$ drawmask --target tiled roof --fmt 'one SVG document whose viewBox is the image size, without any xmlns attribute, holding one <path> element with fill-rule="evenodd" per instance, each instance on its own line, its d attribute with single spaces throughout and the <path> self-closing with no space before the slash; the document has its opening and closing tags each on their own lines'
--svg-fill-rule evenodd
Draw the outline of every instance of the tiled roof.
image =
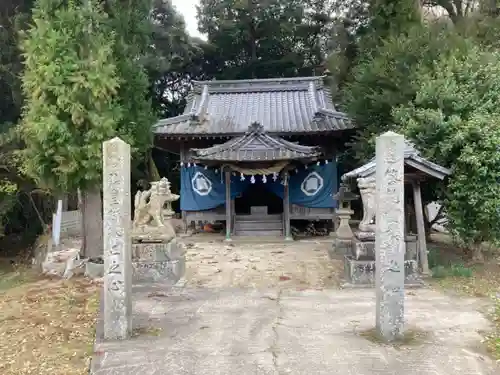
<svg viewBox="0 0 500 375">
<path fill-rule="evenodd" d="M 319 147 L 305 146 L 290 142 L 278 137 L 268 135 L 264 130 L 263 126 L 257 123 L 253 123 L 249 127 L 247 132 L 242 136 L 236 137 L 225 143 L 202 149 L 190 149 L 191 154 L 190 157 L 195 161 L 229 161 L 238 162 L 243 161 L 247 162 L 264 161 L 298 160 L 315 158 L 321 155 Z"/>
<path fill-rule="evenodd" d="M 426 159 L 420 156 L 420 154 L 410 142 L 406 142 L 404 154 L 404 163 L 426 174 L 439 179 L 442 180 L 447 176 L 451 174 L 450 170 Z M 341 176 L 343 181 L 356 178 L 362 178 L 374 175 L 376 171 L 376 158 L 374 157 L 367 163 Z"/>
<path fill-rule="evenodd" d="M 330 91 L 324 83 L 324 77 L 305 77 L 297 78 L 263 79 L 227 81 L 194 81 L 192 91 L 188 96 L 186 108 L 183 114 L 176 117 L 160 120 L 154 127 L 154 134 L 177 135 L 237 135 L 245 133 L 250 123 L 259 122 L 266 132 L 277 134 L 328 132 L 353 128 L 352 124 L 344 113 L 336 111 L 331 99 Z"/>
</svg>

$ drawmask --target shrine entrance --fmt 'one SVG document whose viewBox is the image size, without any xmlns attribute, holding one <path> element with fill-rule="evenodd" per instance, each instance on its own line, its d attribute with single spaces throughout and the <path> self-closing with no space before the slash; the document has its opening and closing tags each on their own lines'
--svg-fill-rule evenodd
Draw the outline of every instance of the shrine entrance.
<svg viewBox="0 0 500 375">
<path fill-rule="evenodd" d="M 265 183 L 257 181 L 255 183 L 250 185 L 242 194 L 235 198 L 235 215 L 258 215 L 260 216 L 268 214 L 270 215 L 283 214 L 283 199 L 278 196 L 267 188 Z"/>
</svg>

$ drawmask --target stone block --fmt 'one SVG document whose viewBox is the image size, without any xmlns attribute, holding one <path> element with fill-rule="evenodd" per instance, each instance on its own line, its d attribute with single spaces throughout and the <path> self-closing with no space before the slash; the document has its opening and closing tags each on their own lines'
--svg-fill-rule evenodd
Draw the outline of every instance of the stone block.
<svg viewBox="0 0 500 375">
<path fill-rule="evenodd" d="M 172 260 L 179 260 L 184 258 L 185 250 L 183 245 L 179 243 L 175 239 L 167 243 L 156 242 L 146 243 L 138 243 L 132 244 L 132 260 L 135 262 L 160 262 Z"/>
<path fill-rule="evenodd" d="M 352 239 L 346 240 L 348 239 L 336 238 L 335 237 L 331 250 L 329 250 L 329 255 L 332 259 L 339 255 L 350 255 L 352 250 Z"/>
<path fill-rule="evenodd" d="M 363 259 L 374 260 L 375 258 L 375 241 L 361 241 L 355 238 L 352 242 L 352 254 L 355 259 L 359 260 Z"/>
<path fill-rule="evenodd" d="M 375 260 L 375 241 L 361 241 L 356 238 L 355 237 L 352 241 L 351 253 L 345 253 L 345 255 L 352 254 L 356 260 Z M 415 260 L 417 253 L 417 243 L 416 236 L 406 236 L 405 243 L 405 260 Z"/>
<path fill-rule="evenodd" d="M 138 283 L 151 282 L 156 283 L 175 284 L 185 273 L 185 247 L 175 239 L 167 243 L 141 243 L 133 244 L 133 282 Z"/>
<path fill-rule="evenodd" d="M 85 276 L 90 277 L 88 278 L 95 279 L 102 278 L 104 275 L 104 264 L 102 264 L 91 262 L 87 262 L 85 265 Z"/>
<path fill-rule="evenodd" d="M 355 285 L 375 286 L 375 273 L 376 267 L 375 260 L 357 260 L 350 256 L 345 256 L 344 266 L 345 278 L 348 284 Z M 408 260 L 404 262 L 404 280 L 405 285 L 418 285 L 422 283 L 421 277 L 418 271 L 417 262 L 414 260 Z"/>
<path fill-rule="evenodd" d="M 169 285 L 173 285 L 183 277 L 185 273 L 185 260 L 181 259 L 182 260 L 173 260 L 146 262 L 132 262 L 133 276 L 133 284 L 150 283 L 160 283 Z"/>
<path fill-rule="evenodd" d="M 354 232 L 354 236 L 360 241 L 375 241 L 375 234 L 374 232 L 370 232 L 362 231 L 359 230 Z"/>
</svg>

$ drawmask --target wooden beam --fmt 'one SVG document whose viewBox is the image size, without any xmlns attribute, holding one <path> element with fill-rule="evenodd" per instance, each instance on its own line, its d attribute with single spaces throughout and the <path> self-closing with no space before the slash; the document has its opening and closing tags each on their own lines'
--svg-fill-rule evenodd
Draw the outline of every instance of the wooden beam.
<svg viewBox="0 0 500 375">
<path fill-rule="evenodd" d="M 443 180 L 447 175 L 446 173 L 440 170 L 437 170 L 428 166 L 411 159 L 406 159 L 405 163 L 414 168 L 430 176 Z M 441 167 L 436 165 L 436 168 L 443 168 Z"/>
<path fill-rule="evenodd" d="M 231 241 L 232 221 L 232 211 L 230 183 L 231 183 L 231 173 L 229 169 L 224 172 L 225 174 L 225 192 L 226 198 L 225 202 L 226 210 L 226 236 L 225 240 L 227 241 Z"/>
<path fill-rule="evenodd" d="M 412 183 L 413 187 L 413 193 L 415 206 L 415 210 L 417 229 L 419 249 L 419 255 L 421 268 L 423 274 L 428 275 L 429 271 L 428 259 L 426 242 L 424 222 L 423 207 L 422 202 L 420 182 L 416 181 Z"/>
<path fill-rule="evenodd" d="M 283 178 L 285 179 L 284 191 L 283 202 L 283 215 L 285 236 L 285 240 L 293 240 L 292 235 L 291 237 L 290 219 L 290 215 L 289 192 L 289 184 L 288 173 L 285 173 Z"/>
</svg>

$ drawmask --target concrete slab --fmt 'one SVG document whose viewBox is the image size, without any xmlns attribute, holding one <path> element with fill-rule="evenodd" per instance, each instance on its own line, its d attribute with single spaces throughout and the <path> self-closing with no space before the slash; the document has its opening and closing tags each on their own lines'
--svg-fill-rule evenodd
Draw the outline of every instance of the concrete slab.
<svg viewBox="0 0 500 375">
<path fill-rule="evenodd" d="M 421 340 L 396 347 L 384 345 L 369 340 L 361 334 L 375 325 L 375 298 L 373 290 L 251 290 L 227 288 L 221 289 L 166 289 L 160 285 L 134 289 L 134 330 L 137 336 L 127 341 L 103 342 L 99 327 L 91 373 L 95 375 L 157 375 L 171 374 L 210 375 L 246 375 L 321 374 L 364 375 L 373 374 L 438 375 L 492 375 L 500 373 L 500 367 L 482 353 L 480 331 L 489 329 L 489 323 L 479 310 L 483 303 L 475 299 L 459 299 L 426 289 L 411 291 L 406 297 L 406 327 L 417 329 L 425 334 Z"/>
</svg>

